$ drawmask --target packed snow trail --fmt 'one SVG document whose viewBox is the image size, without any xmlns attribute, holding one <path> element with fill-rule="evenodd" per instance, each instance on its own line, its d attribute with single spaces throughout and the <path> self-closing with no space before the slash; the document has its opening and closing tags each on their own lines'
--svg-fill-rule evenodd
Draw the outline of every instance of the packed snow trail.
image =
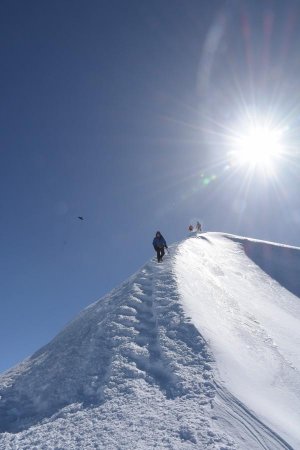
<svg viewBox="0 0 300 450">
<path fill-rule="evenodd" d="M 262 450 L 280 450 L 293 448 L 255 416 L 222 382 L 212 350 L 203 337 L 201 329 L 194 326 L 201 308 L 189 319 L 182 308 L 187 308 L 187 286 L 181 286 L 182 281 L 189 283 L 190 292 L 195 296 L 199 295 L 197 279 L 187 277 L 186 269 L 180 269 L 180 264 L 189 268 L 190 276 L 195 261 L 189 248 L 190 243 L 202 243 L 197 264 L 202 264 L 205 239 L 192 239 L 172 247 L 162 264 L 158 264 L 154 258 L 128 280 L 99 301 L 87 308 L 51 342 L 22 363 L 0 377 L 0 450 L 102 449 L 113 450 L 153 449 Z M 219 301 L 210 294 L 215 292 L 210 271 L 219 277 L 221 269 L 213 264 L 207 272 L 197 274 L 202 277 L 207 298 L 202 301 Z M 213 327 L 217 325 L 216 317 L 211 316 Z"/>
<path fill-rule="evenodd" d="M 23 363 L 2 376 L 0 393 L 1 397 L 0 412 L 2 432 L 0 443 L 1 449 L 33 449 L 33 443 L 39 448 L 47 449 L 60 448 L 151 449 L 155 447 L 170 449 L 204 448 L 209 449 L 235 449 L 234 440 L 211 419 L 212 403 L 215 393 L 212 381 L 212 358 L 206 344 L 195 328 L 183 315 L 178 296 L 176 280 L 173 275 L 171 258 L 166 257 L 164 263 L 159 265 L 153 260 L 127 282 L 100 301 L 88 308 L 49 344 Z"/>
<path fill-rule="evenodd" d="M 184 242 L 179 248 L 176 265 L 178 284 L 185 310 L 191 317 L 193 323 L 207 340 L 214 355 L 222 381 L 231 392 L 254 412 L 259 418 L 291 443 L 294 448 L 300 448 L 300 299 L 290 293 L 267 275 L 245 255 L 242 245 L 237 243 L 225 236 L 211 233 L 205 236 L 196 236 Z M 286 261 L 282 261 L 282 273 L 290 268 L 284 267 Z M 251 247 L 251 242 L 247 241 L 247 245 Z M 279 261 L 274 264 L 278 267 Z"/>
</svg>

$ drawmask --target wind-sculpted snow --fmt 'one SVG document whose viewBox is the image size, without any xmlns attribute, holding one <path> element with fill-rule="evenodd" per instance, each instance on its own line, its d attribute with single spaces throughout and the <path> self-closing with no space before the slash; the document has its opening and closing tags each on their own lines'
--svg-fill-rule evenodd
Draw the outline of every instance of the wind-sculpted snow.
<svg viewBox="0 0 300 450">
<path fill-rule="evenodd" d="M 244 253 L 242 238 L 231 237 L 210 233 L 208 238 L 196 237 L 184 242 L 179 248 L 176 265 L 179 289 L 185 310 L 192 318 L 192 322 L 207 340 L 214 355 L 223 384 L 261 420 L 275 430 L 295 448 L 300 448 L 300 355 L 299 351 L 300 339 L 300 305 L 299 298 L 293 295 L 271 278 L 250 260 Z M 262 241 L 263 252 L 258 252 L 259 241 L 246 240 L 249 253 L 263 254 L 268 244 Z M 281 275 L 287 282 L 288 276 L 283 273 L 290 270 L 289 260 L 281 262 Z M 286 250 L 285 246 L 280 252 L 282 260 Z M 297 249 L 293 249 L 295 261 L 296 255 Z"/>
<path fill-rule="evenodd" d="M 233 241 L 241 243 L 246 254 L 250 258 L 268 274 L 284 287 L 297 296 L 300 297 L 300 253 L 299 248 L 267 242 L 252 240 L 228 235 Z"/>
<path fill-rule="evenodd" d="M 0 377 L 0 450 L 140 449 L 205 449 L 214 450 L 245 449 L 249 450 L 264 449 L 275 450 L 292 448 L 288 443 L 292 433 L 281 433 L 282 429 L 267 416 L 251 411 L 231 389 L 230 383 L 224 384 L 224 373 L 219 374 L 220 348 L 207 342 L 212 337 L 207 331 L 209 326 L 221 341 L 229 338 L 222 327 L 222 307 L 208 318 L 202 311 L 209 302 L 218 306 L 224 297 L 232 298 L 232 292 L 220 281 L 225 278 L 224 259 L 217 263 L 214 249 L 223 248 L 224 253 L 241 252 L 237 243 L 229 250 L 224 244 L 225 238 L 207 234 L 193 238 L 171 248 L 163 263 L 159 264 L 153 259 L 121 286 L 85 310 L 51 342 L 28 359 Z M 234 313 L 239 308 L 232 303 L 231 317 L 236 327 L 241 316 Z M 256 338 L 264 340 L 264 329 L 259 325 Z M 230 342 L 224 342 L 224 353 L 230 348 Z M 203 315 L 204 321 L 199 327 L 198 314 Z M 256 318 L 249 315 L 249 321 L 255 324 Z M 234 346 L 233 351 L 241 350 Z M 287 382 L 296 380 L 290 377 Z"/>
</svg>

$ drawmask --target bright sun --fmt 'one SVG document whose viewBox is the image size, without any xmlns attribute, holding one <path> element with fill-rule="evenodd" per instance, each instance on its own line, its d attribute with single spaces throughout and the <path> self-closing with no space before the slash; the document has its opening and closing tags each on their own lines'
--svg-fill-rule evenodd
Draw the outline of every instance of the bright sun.
<svg viewBox="0 0 300 450">
<path fill-rule="evenodd" d="M 264 167 L 271 166 L 276 158 L 282 153 L 282 144 L 281 139 L 282 135 L 282 131 L 278 129 L 264 126 L 253 126 L 244 134 L 236 136 L 234 140 L 234 148 L 232 152 L 230 152 L 235 162 L 239 164 L 245 164 L 252 167 L 259 166 Z"/>
</svg>

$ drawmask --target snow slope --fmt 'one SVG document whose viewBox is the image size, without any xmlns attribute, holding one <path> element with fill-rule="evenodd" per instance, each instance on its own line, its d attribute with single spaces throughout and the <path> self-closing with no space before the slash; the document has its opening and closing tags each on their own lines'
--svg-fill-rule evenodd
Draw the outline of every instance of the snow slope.
<svg viewBox="0 0 300 450">
<path fill-rule="evenodd" d="M 274 248 L 272 244 L 212 233 L 193 236 L 172 247 L 163 264 L 158 264 L 154 259 L 119 287 L 86 309 L 51 342 L 25 361 L 0 376 L 0 449 L 46 449 L 208 449 L 224 450 L 235 449 L 300 449 L 299 421 L 300 415 L 299 353 L 300 307 L 295 276 L 284 278 L 285 288 L 269 276 L 275 276 L 268 257 L 268 274 L 261 269 L 265 263 L 257 247 Z M 283 252 L 281 273 L 294 273 L 283 255 L 286 249 L 293 253 L 293 264 L 300 262 L 300 250 L 277 246 Z M 257 266 L 247 255 L 253 247 Z"/>
<path fill-rule="evenodd" d="M 290 280 L 286 285 L 294 292 L 299 281 L 300 261 L 300 249 L 259 242 L 211 234 L 188 241 L 180 247 L 177 257 L 176 268 L 179 290 L 187 313 L 192 317 L 192 321 L 208 342 L 216 360 L 220 376 L 226 387 L 261 419 L 296 447 L 300 447 L 300 299 L 279 285 L 275 278 Z M 269 273 L 275 277 L 271 278 L 246 256 L 244 249 L 254 256 L 261 267 L 267 266 Z M 278 255 L 273 265 L 269 254 Z M 297 268 L 298 276 L 290 276 Z"/>
</svg>

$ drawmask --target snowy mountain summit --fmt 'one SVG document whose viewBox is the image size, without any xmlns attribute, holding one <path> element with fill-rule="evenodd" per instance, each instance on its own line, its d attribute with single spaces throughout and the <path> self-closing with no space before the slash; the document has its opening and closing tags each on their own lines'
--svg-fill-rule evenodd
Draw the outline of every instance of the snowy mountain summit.
<svg viewBox="0 0 300 450">
<path fill-rule="evenodd" d="M 237 449 L 254 450 L 300 449 L 300 249 L 216 233 L 196 234 L 172 247 L 161 265 L 154 258 L 119 287 L 86 309 L 55 338 L 31 357 L 0 376 L 0 450 L 143 449 L 201 449 L 228 450 Z"/>
</svg>

